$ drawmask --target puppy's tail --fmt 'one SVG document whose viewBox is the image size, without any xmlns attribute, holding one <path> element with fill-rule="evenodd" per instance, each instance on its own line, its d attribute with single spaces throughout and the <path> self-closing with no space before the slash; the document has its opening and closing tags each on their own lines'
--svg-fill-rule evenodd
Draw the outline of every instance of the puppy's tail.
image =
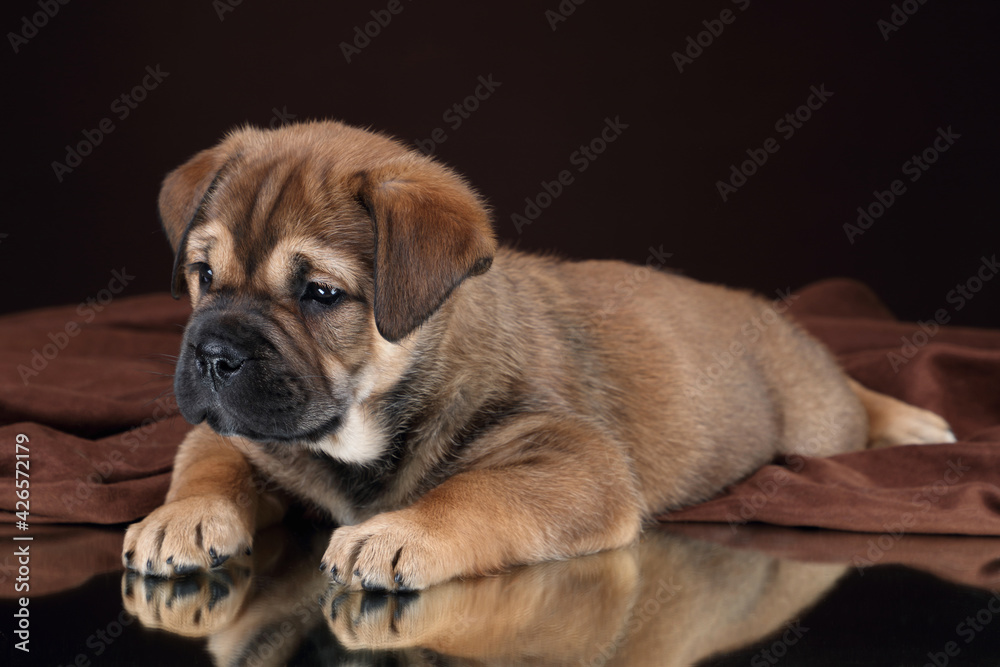
<svg viewBox="0 0 1000 667">
<path fill-rule="evenodd" d="M 860 400 L 867 413 L 869 421 L 869 431 L 868 448 L 878 448 L 906 444 L 936 444 L 957 442 L 949 425 L 943 418 L 932 412 L 911 405 L 886 395 L 870 390 L 853 380 L 849 380 L 850 386 Z"/>
</svg>

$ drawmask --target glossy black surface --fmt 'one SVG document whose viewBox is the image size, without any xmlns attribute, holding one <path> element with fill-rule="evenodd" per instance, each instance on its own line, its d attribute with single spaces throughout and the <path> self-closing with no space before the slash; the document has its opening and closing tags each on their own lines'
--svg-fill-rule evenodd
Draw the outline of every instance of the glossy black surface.
<svg viewBox="0 0 1000 667">
<path fill-rule="evenodd" d="M 523 568 L 499 576 L 448 583 L 420 593 L 399 596 L 335 590 L 316 566 L 329 532 L 301 522 L 259 534 L 253 557 L 230 561 L 215 571 L 175 580 L 150 579 L 119 571 L 116 561 L 121 529 L 49 528 L 32 543 L 29 654 L 11 648 L 9 664 L 42 665 L 685 665 L 996 665 L 1000 659 L 1000 539 L 909 536 L 878 540 L 882 536 L 745 526 L 679 524 L 650 530 L 634 548 Z M 17 602 L 3 599 L 0 632 L 10 639 Z"/>
</svg>

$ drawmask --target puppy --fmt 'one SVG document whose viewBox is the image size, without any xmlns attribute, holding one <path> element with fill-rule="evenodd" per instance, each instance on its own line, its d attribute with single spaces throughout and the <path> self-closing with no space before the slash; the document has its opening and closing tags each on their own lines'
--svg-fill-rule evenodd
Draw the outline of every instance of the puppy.
<svg viewBox="0 0 1000 667">
<path fill-rule="evenodd" d="M 186 287 L 194 308 L 177 365 L 174 388 L 182 415 L 195 426 L 179 448 L 166 504 L 127 531 L 124 564 L 149 575 L 168 576 L 208 568 L 250 547 L 255 529 L 280 517 L 285 501 L 265 488 L 324 511 L 338 524 L 320 565 L 336 582 L 371 590 L 414 590 L 453 578 L 499 571 L 515 564 L 574 556 L 630 544 L 652 514 L 701 501 L 780 454 L 824 456 L 865 447 L 866 443 L 939 442 L 953 439 L 942 419 L 851 383 L 821 346 L 755 296 L 658 272 L 600 314 L 595 306 L 636 267 L 611 261 L 565 262 L 498 248 L 484 202 L 457 174 L 387 137 L 335 122 L 311 122 L 268 131 L 245 128 L 168 174 L 158 200 L 162 222 L 175 253 L 174 290 Z M 700 379 L 718 354 L 740 340 L 746 348 L 707 388 Z M 753 342 L 739 338 L 740 327 L 763 315 L 770 323 Z"/>
</svg>

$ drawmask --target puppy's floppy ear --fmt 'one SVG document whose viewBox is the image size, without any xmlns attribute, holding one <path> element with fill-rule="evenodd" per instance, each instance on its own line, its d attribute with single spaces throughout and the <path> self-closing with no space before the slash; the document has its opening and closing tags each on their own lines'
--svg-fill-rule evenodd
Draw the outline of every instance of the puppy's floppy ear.
<svg viewBox="0 0 1000 667">
<path fill-rule="evenodd" d="M 183 282 L 180 269 L 184 254 L 188 232 L 202 204 L 226 162 L 227 155 L 219 146 L 198 153 L 187 162 L 169 173 L 164 180 L 159 194 L 158 205 L 160 220 L 175 255 L 171 287 L 173 297 L 178 299 L 178 288 Z"/>
<path fill-rule="evenodd" d="M 467 277 L 480 274 L 489 269 L 496 250 L 496 243 L 488 212 L 479 198 L 463 180 L 445 168 L 432 162 L 414 162 L 359 173 L 358 199 L 371 215 L 375 234 L 374 275 L 375 294 L 373 307 L 376 325 L 381 335 L 390 342 L 398 341 L 415 329 L 437 310 L 455 287 Z"/>
</svg>

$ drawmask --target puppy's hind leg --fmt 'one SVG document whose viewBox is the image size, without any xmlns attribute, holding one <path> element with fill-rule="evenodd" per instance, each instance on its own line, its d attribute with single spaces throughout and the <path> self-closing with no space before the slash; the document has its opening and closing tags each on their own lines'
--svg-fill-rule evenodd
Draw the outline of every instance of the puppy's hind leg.
<svg viewBox="0 0 1000 667">
<path fill-rule="evenodd" d="M 935 413 L 911 405 L 886 395 L 870 390 L 853 380 L 849 380 L 850 386 L 862 403 L 868 415 L 869 421 L 869 437 L 868 448 L 878 448 L 906 444 L 934 444 L 955 442 L 956 438 L 947 422 Z"/>
</svg>

